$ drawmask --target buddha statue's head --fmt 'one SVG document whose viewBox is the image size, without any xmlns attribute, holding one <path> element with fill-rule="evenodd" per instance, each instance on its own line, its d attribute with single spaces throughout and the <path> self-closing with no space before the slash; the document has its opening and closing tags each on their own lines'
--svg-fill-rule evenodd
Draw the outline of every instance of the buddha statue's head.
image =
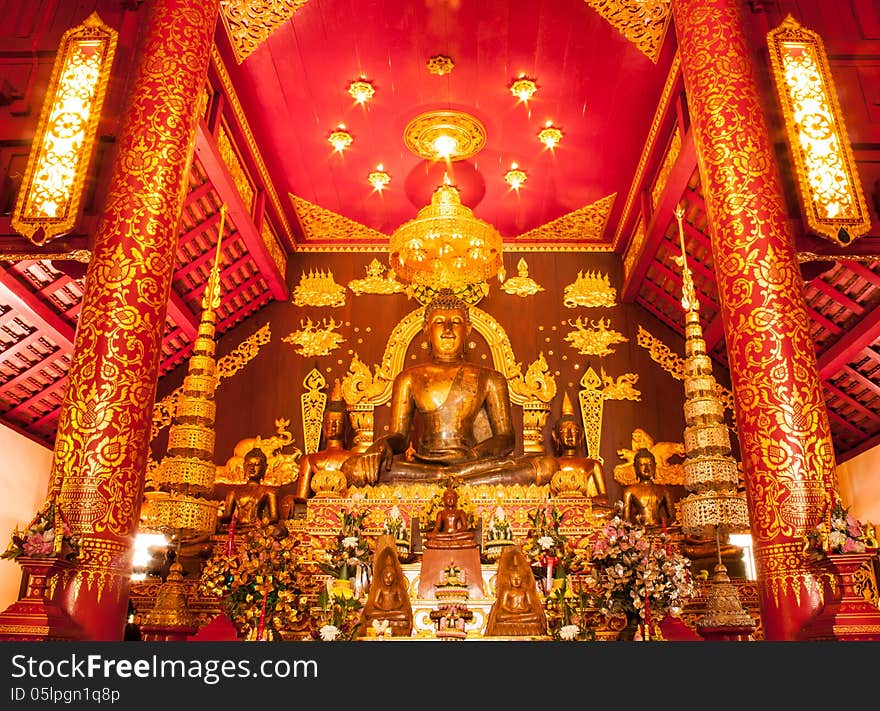
<svg viewBox="0 0 880 711">
<path fill-rule="evenodd" d="M 435 360 L 448 361 L 462 358 L 466 349 L 467 338 L 471 330 L 469 309 L 466 303 L 457 297 L 451 289 L 444 288 L 425 306 L 423 320 L 423 330 L 427 337 L 431 354 Z"/>
<path fill-rule="evenodd" d="M 574 450 L 580 447 L 584 437 L 584 432 L 576 416 L 568 393 L 566 392 L 564 398 L 561 416 L 557 421 L 552 430 L 552 438 L 558 450 Z"/>
<path fill-rule="evenodd" d="M 641 448 L 635 452 L 633 459 L 633 467 L 638 480 L 644 482 L 649 482 L 653 480 L 656 472 L 656 460 L 654 454 L 649 450 L 645 448 Z"/>
<path fill-rule="evenodd" d="M 325 444 L 333 442 L 339 445 L 344 438 L 346 419 L 346 409 L 339 379 L 336 379 L 329 399 L 325 410 L 322 428 L 322 432 L 325 439 Z"/>
<path fill-rule="evenodd" d="M 245 479 L 249 482 L 258 483 L 261 481 L 267 470 L 268 466 L 268 461 L 265 453 L 260 447 L 254 447 L 244 455 L 242 463 L 242 468 Z"/>
</svg>

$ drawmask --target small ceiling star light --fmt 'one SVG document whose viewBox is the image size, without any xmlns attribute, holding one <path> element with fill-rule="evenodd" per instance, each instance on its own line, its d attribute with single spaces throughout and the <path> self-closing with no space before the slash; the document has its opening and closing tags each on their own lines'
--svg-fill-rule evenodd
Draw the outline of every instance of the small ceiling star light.
<svg viewBox="0 0 880 711">
<path fill-rule="evenodd" d="M 545 125 L 545 126 L 537 135 L 539 140 L 545 147 L 551 151 L 557 147 L 561 141 L 564 133 L 558 128 L 552 125 L 552 121 L 548 120 Z"/>
<path fill-rule="evenodd" d="M 523 170 L 519 169 L 518 164 L 514 162 L 515 163 L 511 163 L 511 168 L 505 175 L 505 180 L 511 187 L 514 191 L 518 191 L 527 179 L 527 175 Z"/>
<path fill-rule="evenodd" d="M 371 82 L 360 76 L 360 79 L 350 82 L 348 88 L 348 92 L 355 100 L 359 104 L 363 105 L 372 98 L 375 93 L 375 89 Z"/>
<path fill-rule="evenodd" d="M 440 76 L 450 74 L 455 65 L 451 57 L 439 54 L 431 57 L 427 62 L 427 68 L 429 73 Z"/>
<path fill-rule="evenodd" d="M 381 193 L 384 188 L 389 184 L 391 179 L 389 174 L 385 172 L 383 164 L 378 164 L 375 171 L 371 172 L 368 176 L 368 182 L 373 186 L 374 190 Z"/>
<path fill-rule="evenodd" d="M 521 73 L 517 79 L 512 82 L 509 88 L 513 96 L 517 97 L 521 102 L 526 103 L 533 97 L 537 90 L 537 86 L 535 81 Z"/>
<path fill-rule="evenodd" d="M 328 142 L 333 146 L 335 152 L 341 153 L 351 145 L 353 141 L 352 135 L 348 132 L 343 124 L 339 124 L 335 130 L 331 132 L 328 138 Z"/>
</svg>

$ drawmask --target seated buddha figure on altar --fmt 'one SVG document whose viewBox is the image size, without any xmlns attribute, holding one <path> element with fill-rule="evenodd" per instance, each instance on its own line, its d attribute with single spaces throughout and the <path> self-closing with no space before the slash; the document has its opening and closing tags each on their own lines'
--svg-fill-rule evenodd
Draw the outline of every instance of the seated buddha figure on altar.
<svg viewBox="0 0 880 711">
<path fill-rule="evenodd" d="M 535 579 L 525 555 L 517 544 L 504 549 L 499 561 L 496 588 L 496 599 L 489 613 L 486 629 L 486 636 L 538 636 L 547 634 L 547 622 Z"/>
<path fill-rule="evenodd" d="M 388 621 L 393 636 L 410 636 L 413 625 L 413 612 L 407 589 L 408 584 L 397 556 L 396 542 L 392 536 L 384 535 L 377 539 L 374 563 L 374 574 L 362 615 L 360 636 L 367 636 L 374 620 L 381 622 Z"/>
<path fill-rule="evenodd" d="M 462 509 L 458 507 L 458 494 L 450 483 L 443 495 L 443 507 L 437 512 L 433 529 L 425 534 L 424 548 L 428 549 L 433 548 L 468 548 L 477 546 L 474 534 L 474 530 L 469 523 L 467 513 Z"/>
<path fill-rule="evenodd" d="M 430 362 L 407 367 L 396 376 L 392 388 L 389 433 L 379 438 L 364 453 L 351 456 L 343 466 L 349 484 L 358 486 L 373 483 L 440 482 L 453 476 L 463 484 L 545 484 L 555 469 L 555 460 L 546 456 L 512 456 L 515 440 L 507 380 L 500 371 L 466 361 L 467 340 L 472 328 L 467 304 L 456 297 L 451 289 L 442 289 L 424 309 L 423 330 L 427 337 L 430 354 Z M 402 457 L 410 444 L 414 417 L 420 418 L 420 436 L 412 443 L 413 453 L 411 462 Z M 482 412 L 487 417 L 490 433 L 481 440 L 474 429 Z"/>
<path fill-rule="evenodd" d="M 632 523 L 642 525 L 649 529 L 655 529 L 664 526 L 671 526 L 676 520 L 675 504 L 670 488 L 653 482 L 656 475 L 656 459 L 651 451 L 645 448 L 641 448 L 635 452 L 633 459 L 633 467 L 638 481 L 623 488 L 623 518 Z"/>
<path fill-rule="evenodd" d="M 249 526 L 266 519 L 269 523 L 277 523 L 279 519 L 277 488 L 263 483 L 263 479 L 268 469 L 268 457 L 260 447 L 255 447 L 244 454 L 242 466 L 246 481 L 242 484 L 220 484 L 215 487 L 215 493 L 225 494 L 222 512 L 219 520 L 221 524 L 229 524 L 234 516 L 236 527 Z"/>
<path fill-rule="evenodd" d="M 592 499 L 601 504 L 607 504 L 606 486 L 602 464 L 598 460 L 581 455 L 581 447 L 584 441 L 584 431 L 577 419 L 567 391 L 563 399 L 562 414 L 552 429 L 552 438 L 555 448 L 558 471 L 554 473 L 550 483 L 550 491 L 552 496 L 584 496 Z"/>
</svg>

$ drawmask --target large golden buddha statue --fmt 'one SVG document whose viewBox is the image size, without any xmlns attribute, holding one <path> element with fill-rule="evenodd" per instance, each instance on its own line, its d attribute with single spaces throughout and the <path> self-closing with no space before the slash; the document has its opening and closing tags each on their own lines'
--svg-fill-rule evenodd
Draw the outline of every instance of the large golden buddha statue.
<svg viewBox="0 0 880 711">
<path fill-rule="evenodd" d="M 543 484 L 548 482 L 557 465 L 550 456 L 512 456 L 515 440 L 507 380 L 499 371 L 466 361 L 467 341 L 471 328 L 468 306 L 449 289 L 442 289 L 424 309 L 423 329 L 428 339 L 431 361 L 404 369 L 393 381 L 389 433 L 379 438 L 362 454 L 353 455 L 342 466 L 350 485 L 411 482 L 440 482 L 453 476 L 463 484 Z M 410 462 L 400 457 L 409 447 L 413 420 L 420 417 L 420 435 L 413 444 L 413 457 Z M 489 435 L 479 439 L 475 431 L 484 412 L 488 423 Z"/>
</svg>

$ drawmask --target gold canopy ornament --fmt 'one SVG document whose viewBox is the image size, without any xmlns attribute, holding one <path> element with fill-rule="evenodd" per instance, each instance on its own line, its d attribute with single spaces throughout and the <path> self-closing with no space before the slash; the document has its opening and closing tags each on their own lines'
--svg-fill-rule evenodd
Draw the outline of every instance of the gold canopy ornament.
<svg viewBox="0 0 880 711">
<path fill-rule="evenodd" d="M 389 242 L 389 265 L 401 279 L 412 284 L 438 288 L 447 287 L 455 289 L 465 285 L 484 282 L 496 276 L 502 268 L 502 237 L 492 225 L 475 217 L 470 209 L 461 203 L 459 192 L 454 185 L 443 183 L 432 195 L 431 203 L 419 211 L 417 217 L 401 225 L 392 235 Z"/>
</svg>

